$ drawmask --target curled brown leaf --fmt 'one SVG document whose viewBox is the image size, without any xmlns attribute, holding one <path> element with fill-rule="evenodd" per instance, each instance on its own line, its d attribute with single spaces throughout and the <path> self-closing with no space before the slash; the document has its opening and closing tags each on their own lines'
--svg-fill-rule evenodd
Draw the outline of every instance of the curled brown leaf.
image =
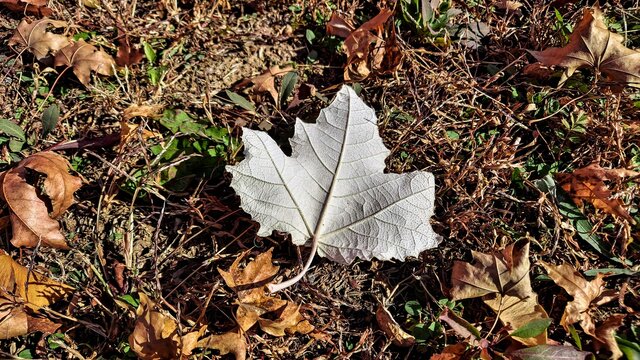
<svg viewBox="0 0 640 360">
<path fill-rule="evenodd" d="M 56 218 L 63 214 L 74 201 L 73 195 L 82 185 L 81 179 L 68 173 L 70 165 L 64 158 L 52 152 L 42 152 L 30 156 L 21 162 L 14 168 L 0 175 L 1 193 L 2 197 L 7 203 L 9 207 L 13 233 L 12 244 L 16 246 L 36 247 L 40 243 L 44 246 L 66 249 L 68 246 L 62 233 Z M 40 178 L 42 186 L 38 186 Z"/>
</svg>

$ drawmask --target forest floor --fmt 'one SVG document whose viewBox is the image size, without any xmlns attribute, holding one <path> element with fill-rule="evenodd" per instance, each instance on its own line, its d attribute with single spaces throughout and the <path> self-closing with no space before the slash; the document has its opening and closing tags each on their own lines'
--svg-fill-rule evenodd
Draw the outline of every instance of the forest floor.
<svg viewBox="0 0 640 360">
<path fill-rule="evenodd" d="M 74 288 L 71 293 L 38 313 L 56 324 L 55 331 L 38 331 L 0 341 L 0 358 L 89 359 L 146 358 L 130 344 L 142 292 L 155 301 L 160 312 L 175 320 L 181 335 L 207 326 L 206 334 L 222 334 L 237 328 L 237 295 L 217 269 L 227 269 L 246 250 L 244 263 L 273 248 L 273 262 L 279 266 L 277 281 L 297 275 L 309 253 L 293 245 L 285 232 L 258 238 L 258 225 L 241 207 L 224 166 L 242 161 L 242 127 L 267 131 L 287 153 L 296 118 L 312 122 L 345 83 L 351 85 L 377 115 L 381 138 L 391 153 L 386 162 L 388 172 L 429 171 L 436 177 L 435 210 L 430 224 L 443 241 L 436 247 L 404 261 L 359 260 L 346 266 L 318 257 L 302 281 L 276 295 L 296 305 L 315 330 L 275 336 L 255 326 L 243 333 L 249 358 L 278 359 L 307 358 L 418 359 L 449 350 L 451 356 L 438 359 L 506 358 L 517 342 L 507 339 L 497 314 L 479 298 L 452 301 L 452 270 L 457 259 L 472 262 L 472 252 L 492 254 L 512 244 L 529 243 L 531 267 L 526 269 L 539 303 L 552 321 L 547 330 L 552 344 L 566 344 L 607 359 L 616 348 L 588 334 L 585 323 L 565 324 L 564 309 L 575 297 L 553 281 L 541 263 L 568 264 L 590 282 L 599 269 L 609 269 L 601 287 L 613 295 L 607 304 L 587 303 L 589 315 L 598 330 L 616 314 L 622 314 L 614 330 L 624 351 L 638 347 L 640 200 L 637 173 L 626 179 L 577 180 L 607 189 L 602 201 L 575 201 L 578 190 L 563 186 L 562 179 L 595 162 L 603 169 L 640 171 L 640 92 L 634 87 L 608 83 L 594 69 L 581 69 L 558 88 L 563 69 L 535 65 L 536 59 L 527 51 L 565 45 L 583 14 L 587 1 L 427 1 L 432 18 L 413 22 L 409 19 L 426 15 L 419 0 L 378 1 L 268 0 L 263 1 L 209 0 L 118 1 L 114 0 L 52 0 L 32 11 L 12 11 L 8 4 L 23 6 L 36 2 L 0 1 L 0 119 L 10 120 L 23 131 L 0 125 L 0 170 L 10 170 L 28 156 L 51 149 L 64 157 L 84 185 L 75 193 L 76 203 L 57 219 L 71 249 L 13 246 L 10 222 L 4 220 L 1 247 L 20 264 Z M 88 81 L 9 42 L 21 21 L 42 18 L 43 13 L 66 24 L 47 31 L 99 47 L 122 64 L 110 77 L 92 72 Z M 391 19 L 373 27 L 371 33 L 386 40 L 383 56 L 364 46 L 370 58 L 360 69 L 346 56 L 342 38 L 326 28 L 334 12 L 356 28 L 381 13 L 383 7 L 393 12 Z M 602 7 L 610 30 L 624 35 L 627 48 L 640 48 L 640 4 L 613 0 Z M 410 346 L 400 346 L 375 316 L 381 304 L 413 340 Z M 446 307 L 479 330 L 483 342 L 453 329 L 439 318 Z M 196 346 L 191 357 L 201 359 L 220 358 L 219 351 Z M 1 215 L 7 219 L 11 211 L 6 205 Z M 462 352 L 448 345 L 464 344 Z M 373 64 L 380 55 L 386 63 Z"/>
</svg>

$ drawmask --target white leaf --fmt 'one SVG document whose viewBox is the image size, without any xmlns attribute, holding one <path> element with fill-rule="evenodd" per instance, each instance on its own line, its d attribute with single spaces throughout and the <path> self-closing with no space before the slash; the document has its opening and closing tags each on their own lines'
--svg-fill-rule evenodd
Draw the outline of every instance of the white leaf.
<svg viewBox="0 0 640 360">
<path fill-rule="evenodd" d="M 287 157 L 267 133 L 243 128 L 245 159 L 236 166 L 226 166 L 233 176 L 231 185 L 240 196 L 242 208 L 261 224 L 258 235 L 269 236 L 275 230 L 291 233 L 295 245 L 310 245 L 316 240 L 318 254 L 342 263 L 350 263 L 357 257 L 368 260 L 374 257 L 383 260 L 416 256 L 423 250 L 437 246 L 438 240 L 429 223 L 434 207 L 434 179 L 431 173 L 420 171 L 404 174 L 383 173 L 385 166 L 384 160 L 389 154 L 379 135 L 374 111 L 365 105 L 350 87 L 344 86 L 330 106 L 322 110 L 315 125 L 296 120 L 295 136 L 291 140 L 292 156 Z"/>
</svg>

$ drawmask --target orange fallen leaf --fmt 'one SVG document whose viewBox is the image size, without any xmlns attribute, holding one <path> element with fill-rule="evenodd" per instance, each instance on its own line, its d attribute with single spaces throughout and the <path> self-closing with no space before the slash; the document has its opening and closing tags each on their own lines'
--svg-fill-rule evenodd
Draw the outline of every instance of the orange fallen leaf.
<svg viewBox="0 0 640 360">
<path fill-rule="evenodd" d="M 584 332 L 593 337 L 596 337 L 596 326 L 591 316 L 591 312 L 598 306 L 609 302 L 617 298 L 614 291 L 606 290 L 604 286 L 604 274 L 598 273 L 595 279 L 591 281 L 587 281 L 570 264 L 553 265 L 541 261 L 540 262 L 554 282 L 572 296 L 573 300 L 567 304 L 560 323 L 569 332 L 569 325 L 579 322 Z"/>
<path fill-rule="evenodd" d="M 63 48 L 55 54 L 54 66 L 66 66 L 72 68 L 74 73 L 81 83 L 87 86 L 89 85 L 91 70 L 101 75 L 110 76 L 114 74 L 115 61 L 112 56 L 90 44 L 87 43 L 83 40 L 79 40 Z"/>
<path fill-rule="evenodd" d="M 347 60 L 344 73 L 345 80 L 359 81 L 367 77 L 372 73 L 381 74 L 387 73 L 395 71 L 400 64 L 402 59 L 402 54 L 398 45 L 393 24 L 393 11 L 388 9 L 382 9 L 378 15 L 366 22 L 358 28 L 350 33 L 344 42 L 343 47 L 347 56 Z"/>
<path fill-rule="evenodd" d="M 203 339 L 198 342 L 198 347 L 213 349 L 218 350 L 222 356 L 230 353 L 234 355 L 236 360 L 246 360 L 247 344 L 245 338 L 241 333 L 232 331 L 219 335 L 211 335 Z"/>
<path fill-rule="evenodd" d="M 50 54 L 55 53 L 70 44 L 70 40 L 65 36 L 52 33 L 47 31 L 48 26 L 58 28 L 68 25 L 63 21 L 57 21 L 46 18 L 29 22 L 26 20 L 22 20 L 16 29 L 8 44 L 11 46 L 18 45 L 32 53 L 38 60 L 42 60 Z"/>
<path fill-rule="evenodd" d="M 593 163 L 585 167 L 578 169 L 571 173 L 557 173 L 556 177 L 560 186 L 571 196 L 576 205 L 581 206 L 583 201 L 588 201 L 595 207 L 615 216 L 620 217 L 635 225 L 635 221 L 630 215 L 626 209 L 621 199 L 617 198 L 612 198 L 612 193 L 605 183 L 605 181 L 618 181 L 626 178 L 640 175 L 639 172 L 623 169 L 607 169 L 601 168 L 597 163 Z"/>
<path fill-rule="evenodd" d="M 194 348 L 198 346 L 198 338 L 206 331 L 206 326 L 202 326 L 199 330 L 190 332 L 183 335 L 179 334 L 177 321 L 171 317 L 155 309 L 156 304 L 143 293 L 139 293 L 140 299 L 140 304 L 136 312 L 137 317 L 134 329 L 129 338 L 129 343 L 133 351 L 137 354 L 140 359 L 147 360 L 180 359 L 187 359 L 191 354 Z"/>
<path fill-rule="evenodd" d="M 270 293 L 266 287 L 272 278 L 276 275 L 279 268 L 272 264 L 272 248 L 270 250 L 257 256 L 254 260 L 249 262 L 243 269 L 238 268 L 241 262 L 248 252 L 244 253 L 237 258 L 228 270 L 218 270 L 226 284 L 236 292 L 238 296 L 236 316 L 236 320 L 242 331 L 247 331 L 257 323 L 263 331 L 275 336 L 282 336 L 296 332 L 306 334 L 315 328 L 306 320 L 302 316 L 299 311 L 299 306 L 289 301 L 284 300 L 269 295 Z M 262 316 L 268 313 L 275 315 L 275 319 L 267 319 Z"/>
<path fill-rule="evenodd" d="M 35 311 L 44 306 L 48 306 L 67 295 L 72 289 L 71 287 L 60 283 L 28 269 L 15 261 L 4 251 L 0 250 L 0 339 L 4 339 L 22 335 L 37 331 L 48 333 L 53 332 L 60 326 L 48 319 L 36 316 Z"/>
<path fill-rule="evenodd" d="M 394 345 L 402 347 L 409 347 L 415 345 L 415 337 L 404 331 L 385 307 L 380 303 L 376 312 L 376 318 L 378 325 L 388 338 L 392 341 Z"/>
<path fill-rule="evenodd" d="M 2 197 L 9 205 L 13 233 L 12 244 L 16 246 L 34 247 L 40 244 L 51 247 L 64 249 L 69 248 L 61 231 L 58 223 L 55 219 L 62 215 L 74 202 L 73 193 L 81 187 L 82 183 L 81 179 L 68 173 L 70 166 L 66 159 L 53 152 L 41 152 L 30 156 L 22 161 L 14 168 L 0 175 L 1 193 Z M 50 201 L 51 213 L 45 198 Z M 42 179 L 42 186 L 39 185 L 38 179 Z"/>
<path fill-rule="evenodd" d="M 277 105 L 278 102 L 278 92 L 275 88 L 275 77 L 284 76 L 285 74 L 294 70 L 292 66 L 288 65 L 282 68 L 280 66 L 276 65 L 259 75 L 242 81 L 236 85 L 236 88 L 240 88 L 245 86 L 250 83 L 253 84 L 252 90 L 255 94 L 268 92 L 272 97 Z"/>
<path fill-rule="evenodd" d="M 567 45 L 561 48 L 550 48 L 543 51 L 529 51 L 537 60 L 548 66 L 560 66 L 566 68 L 558 85 L 561 86 L 578 68 L 589 67 L 599 70 L 611 81 L 627 84 L 634 87 L 640 87 L 640 52 L 628 48 L 623 45 L 624 39 L 622 35 L 609 31 L 604 21 L 604 15 L 598 6 L 583 8 L 583 18 L 575 27 Z"/>
<path fill-rule="evenodd" d="M 537 302 L 537 296 L 531 287 L 530 281 L 529 242 L 522 240 L 506 247 L 502 252 L 487 254 L 476 252 L 471 253 L 475 261 L 474 265 L 460 261 L 455 261 L 452 273 L 452 284 L 451 295 L 454 300 L 481 297 L 485 303 L 496 313 L 504 324 L 510 324 L 511 328 L 510 332 L 517 329 L 533 320 L 548 318 L 547 314 Z M 546 344 L 546 331 L 535 338 L 513 338 L 526 345 Z"/>
</svg>

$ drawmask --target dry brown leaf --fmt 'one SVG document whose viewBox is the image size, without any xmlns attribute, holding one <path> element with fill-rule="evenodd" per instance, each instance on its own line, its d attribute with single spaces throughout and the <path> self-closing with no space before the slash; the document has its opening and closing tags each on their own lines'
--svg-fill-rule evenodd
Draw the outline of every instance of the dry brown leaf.
<svg viewBox="0 0 640 360">
<path fill-rule="evenodd" d="M 617 198 L 612 198 L 612 193 L 605 183 L 605 181 L 618 181 L 628 177 L 632 177 L 640 175 L 640 173 L 634 171 L 623 169 L 607 169 L 601 168 L 597 163 L 593 163 L 585 167 L 578 169 L 571 173 L 557 173 L 556 177 L 560 186 L 571 196 L 576 205 L 581 206 L 583 201 L 588 201 L 595 207 L 615 216 L 620 217 L 635 225 L 635 221 L 630 215 L 626 209 L 621 199 Z"/>
<path fill-rule="evenodd" d="M 568 332 L 569 325 L 579 322 L 584 332 L 593 337 L 596 337 L 596 326 L 590 314 L 594 307 L 611 301 L 616 299 L 615 293 L 609 290 L 605 290 L 604 283 L 604 274 L 598 273 L 595 279 L 591 281 L 587 281 L 570 264 L 553 265 L 540 261 L 542 265 L 556 284 L 564 289 L 567 293 L 573 297 L 573 301 L 569 302 L 566 307 L 560 323 Z"/>
<path fill-rule="evenodd" d="M 218 269 L 226 284 L 236 292 L 238 296 L 236 316 L 236 320 L 242 331 L 247 331 L 258 322 L 263 331 L 275 336 L 282 336 L 286 333 L 292 333 L 297 332 L 305 334 L 313 330 L 313 326 L 303 318 L 299 311 L 299 306 L 291 302 L 271 296 L 266 286 L 277 273 L 279 268 L 272 264 L 272 249 L 266 252 L 258 255 L 254 260 L 249 262 L 243 269 L 238 268 L 241 262 L 248 252 L 241 254 L 234 262 L 228 270 Z M 262 316 L 268 313 L 274 314 L 276 319 L 267 319 Z"/>
<path fill-rule="evenodd" d="M 326 34 L 336 36 L 343 38 L 347 38 L 356 28 L 348 21 L 342 17 L 335 11 L 331 15 L 330 21 L 326 24 Z"/>
<path fill-rule="evenodd" d="M 582 20 L 576 25 L 567 45 L 561 48 L 550 48 L 543 51 L 529 51 L 537 60 L 548 66 L 560 66 L 566 68 L 558 86 L 563 84 L 578 68 L 590 67 L 598 70 L 608 77 L 610 81 L 625 83 L 631 86 L 640 87 L 640 52 L 627 48 L 623 45 L 624 39 L 622 35 L 611 32 L 603 21 L 605 17 L 598 6 L 584 8 Z"/>
<path fill-rule="evenodd" d="M 7 339 L 18 336 L 21 336 L 29 333 L 28 315 L 20 301 L 10 294 L 0 288 L 0 339 Z"/>
<path fill-rule="evenodd" d="M 615 331 L 621 326 L 625 316 L 624 314 L 614 314 L 597 327 L 596 331 L 595 342 L 596 349 L 603 347 L 610 351 L 611 353 L 610 359 L 616 360 L 621 358 L 623 354 L 618 345 L 615 338 Z"/>
<path fill-rule="evenodd" d="M 347 56 L 347 60 L 344 73 L 345 80 L 350 81 L 358 81 L 368 77 L 371 73 L 382 74 L 395 71 L 400 64 L 402 59 L 402 54 L 396 40 L 395 32 L 393 24 L 393 11 L 388 9 L 381 9 L 380 13 L 349 34 L 342 45 Z"/>
<path fill-rule="evenodd" d="M 12 11 L 21 12 L 33 15 L 40 16 L 51 16 L 53 12 L 51 8 L 47 7 L 47 0 L 0 0 L 0 5 L 3 5 L 7 8 Z"/>
<path fill-rule="evenodd" d="M 441 353 L 432 355 L 430 360 L 457 360 L 462 358 L 467 349 L 467 345 L 463 343 L 457 343 L 459 344 L 450 345 L 446 346 Z"/>
<path fill-rule="evenodd" d="M 261 329 L 267 333 L 274 336 L 283 336 L 286 334 L 292 334 L 296 333 L 305 334 L 309 333 L 314 330 L 314 327 L 304 318 L 300 312 L 300 306 L 287 300 L 285 307 L 276 312 L 277 316 L 275 320 L 260 318 L 258 321 Z"/>
<path fill-rule="evenodd" d="M 524 5 L 520 2 L 518 1 L 502 0 L 497 0 L 499 1 L 495 1 L 494 5 L 499 8 L 506 10 L 510 12 L 515 12 L 520 10 L 518 9 Z"/>
<path fill-rule="evenodd" d="M 295 70 L 292 66 L 288 65 L 282 68 L 277 65 L 270 68 L 262 74 L 249 79 L 246 79 L 237 84 L 235 87 L 240 88 L 245 86 L 250 83 L 253 84 L 252 90 L 255 94 L 267 92 L 271 95 L 275 102 L 278 103 L 278 92 L 275 88 L 275 77 L 284 76 L 285 74 Z"/>
<path fill-rule="evenodd" d="M 144 53 L 142 49 L 132 46 L 128 42 L 123 42 L 118 45 L 118 47 L 115 59 L 115 64 L 121 67 L 135 65 L 141 62 L 144 57 Z"/>
<path fill-rule="evenodd" d="M 47 31 L 48 26 L 59 28 L 68 25 L 63 21 L 57 21 L 46 18 L 29 22 L 26 20 L 22 20 L 16 29 L 8 44 L 11 46 L 18 45 L 32 53 L 38 60 L 42 60 L 50 54 L 55 53 L 70 44 L 70 40 L 65 36 L 52 33 Z"/>
<path fill-rule="evenodd" d="M 469 343 L 474 346 L 483 347 L 489 342 L 485 339 L 481 339 L 479 331 L 471 324 L 446 307 L 445 307 L 438 319 L 446 323 L 453 329 L 456 334 L 464 339 Z"/>
<path fill-rule="evenodd" d="M 14 261 L 8 254 L 0 249 L 0 338 L 4 339 L 27 334 L 36 331 L 49 333 L 53 332 L 60 326 L 47 319 L 35 317 L 31 313 L 41 307 L 50 305 L 68 294 L 73 288 L 55 281 L 28 269 Z M 27 276 L 29 280 L 27 285 Z"/>
<path fill-rule="evenodd" d="M 246 360 L 247 344 L 244 336 L 239 332 L 231 331 L 220 335 L 212 335 L 199 341 L 198 343 L 198 347 L 213 349 L 218 350 L 222 356 L 230 353 L 234 355 L 236 360 Z"/>
<path fill-rule="evenodd" d="M 133 138 L 138 134 L 140 125 L 131 123 L 123 119 L 120 123 L 120 144 L 121 148 L 129 141 Z M 140 134 L 139 134 L 142 140 L 147 140 L 153 138 L 161 138 L 163 134 L 157 132 L 142 128 Z"/>
<path fill-rule="evenodd" d="M 455 262 L 452 273 L 452 283 L 451 296 L 455 300 L 480 297 L 498 314 L 500 319 L 505 325 L 510 323 L 511 331 L 515 330 L 533 320 L 548 318 L 546 312 L 537 304 L 537 296 L 531 287 L 529 275 L 530 270 L 529 253 L 529 242 L 522 240 L 506 247 L 503 251 L 490 254 L 485 254 L 477 252 L 472 253 L 475 262 L 473 265 L 460 261 Z M 527 345 L 546 344 L 546 331 L 535 338 L 514 338 L 520 342 Z"/>
<path fill-rule="evenodd" d="M 415 345 L 415 337 L 404 331 L 385 307 L 380 303 L 376 312 L 376 318 L 378 325 L 388 338 L 392 341 L 394 345 L 402 347 L 409 347 Z"/>
<path fill-rule="evenodd" d="M 41 152 L 30 156 L 22 161 L 14 168 L 2 174 L 0 178 L 2 198 L 6 201 L 11 211 L 11 220 L 13 232 L 12 244 L 18 246 L 35 247 L 40 243 L 44 246 L 66 249 L 68 246 L 58 224 L 55 219 L 64 213 L 74 202 L 73 193 L 81 187 L 82 183 L 81 179 L 68 173 L 70 165 L 62 156 L 52 152 Z M 40 194 L 41 190 L 50 201 L 51 209 L 50 214 L 48 205 Z M 43 179 L 41 187 L 38 179 Z M 39 174 L 44 176 L 33 176 Z"/>
<path fill-rule="evenodd" d="M 155 309 L 156 304 L 143 293 L 139 293 L 140 299 L 140 304 L 136 312 L 137 317 L 134 329 L 129 338 L 129 343 L 133 351 L 137 354 L 140 359 L 147 360 L 182 359 L 187 359 L 191 354 L 194 348 L 198 346 L 198 338 L 206 331 L 206 326 L 202 326 L 198 331 L 193 331 L 181 336 L 178 332 L 178 324 L 176 320 L 169 316 Z"/>
<path fill-rule="evenodd" d="M 55 66 L 64 66 L 71 67 L 74 73 L 81 83 L 87 86 L 89 86 L 91 70 L 101 75 L 109 76 L 114 75 L 114 71 L 115 61 L 112 56 L 90 44 L 87 43 L 83 40 L 79 40 L 63 48 L 56 53 L 54 62 Z"/>
<path fill-rule="evenodd" d="M 0 287 L 16 296 L 18 296 L 26 301 L 31 308 L 37 308 L 50 305 L 65 296 L 73 288 L 48 278 L 33 271 L 29 272 L 27 268 L 17 263 L 4 251 L 0 250 Z M 27 287 L 27 275 L 29 278 Z"/>
</svg>

